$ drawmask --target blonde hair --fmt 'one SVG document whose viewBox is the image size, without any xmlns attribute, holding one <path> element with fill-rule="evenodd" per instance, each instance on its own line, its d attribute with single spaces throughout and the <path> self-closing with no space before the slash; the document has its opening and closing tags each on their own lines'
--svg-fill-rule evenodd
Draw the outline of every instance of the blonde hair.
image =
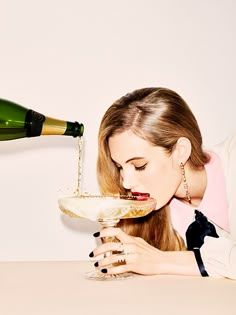
<svg viewBox="0 0 236 315">
<path fill-rule="evenodd" d="M 197 122 L 192 112 L 186 102 L 175 92 L 166 88 L 145 88 L 136 90 L 122 97 L 113 103 L 108 109 L 104 115 L 100 125 L 98 140 L 98 151 L 97 170 L 98 182 L 102 194 L 126 194 L 130 193 L 122 187 L 119 171 L 111 158 L 108 143 L 109 137 L 130 130 L 153 145 L 163 147 L 167 153 L 171 153 L 177 141 L 180 137 L 186 137 L 191 141 L 192 149 L 189 159 L 190 167 L 197 169 L 202 167 L 207 163 L 209 158 L 202 148 L 202 136 Z M 168 204 L 162 208 L 142 218 L 121 220 L 119 224 L 128 234 L 141 237 L 150 244 L 162 250 L 185 250 L 184 241 L 174 229 L 171 223 Z"/>
</svg>

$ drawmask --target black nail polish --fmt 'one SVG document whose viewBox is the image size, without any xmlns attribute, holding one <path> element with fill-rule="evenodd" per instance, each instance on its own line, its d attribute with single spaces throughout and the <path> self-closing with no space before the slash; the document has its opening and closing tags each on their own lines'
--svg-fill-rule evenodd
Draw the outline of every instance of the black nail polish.
<svg viewBox="0 0 236 315">
<path fill-rule="evenodd" d="M 92 235 L 95 237 L 99 237 L 100 236 L 100 232 L 97 232 Z"/>
<path fill-rule="evenodd" d="M 89 257 L 92 257 L 90 258 L 94 257 L 94 253 L 92 251 L 89 255 Z"/>
<path fill-rule="evenodd" d="M 99 265 L 98 261 L 97 263 L 96 261 L 94 264 L 95 267 L 98 267 Z"/>
<path fill-rule="evenodd" d="M 107 269 L 101 269 L 102 274 L 103 273 L 107 273 Z"/>
</svg>

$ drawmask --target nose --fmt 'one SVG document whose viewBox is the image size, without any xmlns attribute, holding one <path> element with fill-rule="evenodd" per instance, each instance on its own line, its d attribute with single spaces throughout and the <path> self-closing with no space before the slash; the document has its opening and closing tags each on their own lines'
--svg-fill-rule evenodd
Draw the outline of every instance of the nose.
<svg viewBox="0 0 236 315">
<path fill-rule="evenodd" d="M 128 190 L 130 190 L 134 188 L 135 186 L 135 184 L 133 176 L 128 172 L 122 172 L 122 179 L 123 187 Z"/>
<path fill-rule="evenodd" d="M 129 183 L 123 180 L 123 187 L 127 190 L 129 190 L 133 187 L 129 184 L 127 184 Z"/>
</svg>

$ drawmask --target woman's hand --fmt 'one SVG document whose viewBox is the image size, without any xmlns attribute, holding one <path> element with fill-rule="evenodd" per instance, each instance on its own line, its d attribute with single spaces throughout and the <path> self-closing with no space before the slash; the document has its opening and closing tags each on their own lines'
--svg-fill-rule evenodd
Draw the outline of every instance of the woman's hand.
<svg viewBox="0 0 236 315">
<path fill-rule="evenodd" d="M 94 234 L 95 237 L 105 238 L 111 240 L 115 238 L 119 242 L 111 242 L 113 241 L 106 242 L 96 248 L 89 256 L 94 258 L 98 256 L 99 260 L 94 263 L 95 267 L 99 267 L 102 272 L 110 274 L 118 274 L 126 272 L 132 272 L 144 275 L 173 274 L 178 275 L 196 275 L 200 276 L 200 274 L 194 255 L 192 251 L 161 251 L 150 245 L 141 238 L 128 235 L 119 228 L 108 227 L 101 230 L 101 231 Z M 108 254 L 105 258 L 99 258 L 102 256 Z"/>
<path fill-rule="evenodd" d="M 150 245 L 145 241 L 142 238 L 130 236 L 128 235 L 119 228 L 108 227 L 100 231 L 100 233 L 96 233 L 93 235 L 97 237 L 111 239 L 115 237 L 119 242 L 106 242 L 96 248 L 90 255 L 90 257 L 96 257 L 108 253 L 107 257 L 99 259 L 95 264 L 95 266 L 101 268 L 103 273 L 114 274 L 118 274 L 126 272 L 132 272 L 145 275 L 151 275 L 164 273 L 165 261 L 165 252 L 159 250 Z"/>
</svg>

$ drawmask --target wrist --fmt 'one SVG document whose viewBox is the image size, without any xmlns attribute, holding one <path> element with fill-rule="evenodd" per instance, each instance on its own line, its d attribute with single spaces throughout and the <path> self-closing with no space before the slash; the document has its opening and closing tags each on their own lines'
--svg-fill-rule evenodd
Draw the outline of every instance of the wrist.
<svg viewBox="0 0 236 315">
<path fill-rule="evenodd" d="M 165 252 L 161 252 L 163 253 L 163 257 L 160 268 L 160 272 L 161 274 L 178 275 L 200 275 L 200 273 L 195 257 L 194 253 L 191 251 L 167 251 Z"/>
</svg>

